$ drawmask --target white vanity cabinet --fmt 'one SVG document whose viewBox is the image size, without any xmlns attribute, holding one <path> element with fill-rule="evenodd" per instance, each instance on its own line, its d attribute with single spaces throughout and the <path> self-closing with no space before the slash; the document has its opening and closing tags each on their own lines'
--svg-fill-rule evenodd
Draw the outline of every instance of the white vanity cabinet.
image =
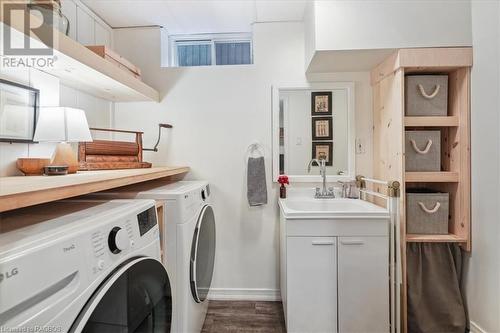
<svg viewBox="0 0 500 333">
<path fill-rule="evenodd" d="M 389 268 L 388 264 L 389 258 L 388 247 L 389 241 L 388 237 L 380 236 L 372 237 L 338 237 L 338 314 L 339 332 L 389 332 Z"/>
<path fill-rule="evenodd" d="M 389 280 L 389 216 L 374 208 L 373 215 L 364 217 L 360 212 L 351 214 L 345 212 L 335 217 L 317 216 L 309 218 L 296 210 L 287 215 L 286 199 L 280 205 L 280 247 L 281 293 L 287 329 L 288 333 L 372 333 L 386 333 L 390 331 Z M 344 207 L 352 203 L 345 202 Z"/>
<path fill-rule="evenodd" d="M 287 262 L 288 310 L 287 322 L 288 332 L 337 332 L 337 244 L 336 237 L 287 237 Z"/>
</svg>

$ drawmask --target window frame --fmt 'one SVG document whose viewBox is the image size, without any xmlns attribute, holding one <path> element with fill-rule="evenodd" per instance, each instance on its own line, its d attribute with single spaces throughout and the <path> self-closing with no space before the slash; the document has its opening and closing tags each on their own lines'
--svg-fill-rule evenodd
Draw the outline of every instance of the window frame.
<svg viewBox="0 0 500 333">
<path fill-rule="evenodd" d="M 204 67 L 202 66 L 178 66 L 178 52 L 177 45 L 211 45 L 211 65 L 207 66 L 236 66 L 234 65 L 216 65 L 216 50 L 215 43 L 231 43 L 246 42 L 250 43 L 250 64 L 239 64 L 242 65 L 253 65 L 254 58 L 253 55 L 253 42 L 251 33 L 233 33 L 231 34 L 204 34 L 170 35 L 169 38 L 169 66 L 174 67 Z"/>
<path fill-rule="evenodd" d="M 180 41 L 176 41 L 173 48 L 174 48 L 173 52 L 175 64 L 174 67 L 198 67 L 207 66 L 209 65 L 190 66 L 179 66 L 178 61 L 178 46 L 181 45 L 210 45 L 211 60 L 211 64 L 210 65 L 213 65 L 213 59 L 214 55 L 213 44 L 210 40 L 200 40 L 186 41 L 182 40 Z"/>
</svg>

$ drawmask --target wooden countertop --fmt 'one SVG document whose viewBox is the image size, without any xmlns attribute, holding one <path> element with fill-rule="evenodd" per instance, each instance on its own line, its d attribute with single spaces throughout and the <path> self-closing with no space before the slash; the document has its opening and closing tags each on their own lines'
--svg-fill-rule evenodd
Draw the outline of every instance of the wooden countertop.
<svg viewBox="0 0 500 333">
<path fill-rule="evenodd" d="M 16 209 L 90 193 L 152 180 L 184 174 L 190 171 L 190 167 L 155 167 L 144 169 L 110 170 L 94 171 L 81 171 L 75 174 L 60 176 L 28 176 L 0 177 L 0 212 Z"/>
</svg>

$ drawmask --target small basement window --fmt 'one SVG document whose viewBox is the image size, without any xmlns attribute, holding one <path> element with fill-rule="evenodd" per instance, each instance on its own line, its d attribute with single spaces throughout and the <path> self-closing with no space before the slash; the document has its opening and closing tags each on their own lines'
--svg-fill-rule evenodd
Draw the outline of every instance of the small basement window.
<svg viewBox="0 0 500 333">
<path fill-rule="evenodd" d="M 169 49 L 170 53 L 168 64 L 173 67 L 200 66 L 225 65 L 244 65 L 253 63 L 252 50 L 252 43 L 251 36 L 247 34 L 232 34 L 230 35 L 197 35 L 169 36 L 168 41 L 170 45 Z M 165 59 L 163 54 L 163 61 Z"/>
</svg>

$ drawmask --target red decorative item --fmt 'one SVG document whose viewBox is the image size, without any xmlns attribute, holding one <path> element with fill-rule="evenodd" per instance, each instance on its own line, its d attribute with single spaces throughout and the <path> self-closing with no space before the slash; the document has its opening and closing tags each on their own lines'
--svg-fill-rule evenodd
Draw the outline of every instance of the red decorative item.
<svg viewBox="0 0 500 333">
<path fill-rule="evenodd" d="M 278 183 L 283 184 L 281 185 L 286 184 L 287 184 L 288 186 L 289 182 L 288 176 L 284 175 L 280 175 L 278 179 Z"/>
<path fill-rule="evenodd" d="M 288 176 L 284 175 L 280 175 L 277 182 L 281 184 L 280 189 L 280 198 L 286 198 L 286 189 L 285 184 L 289 185 L 289 183 Z"/>
</svg>

